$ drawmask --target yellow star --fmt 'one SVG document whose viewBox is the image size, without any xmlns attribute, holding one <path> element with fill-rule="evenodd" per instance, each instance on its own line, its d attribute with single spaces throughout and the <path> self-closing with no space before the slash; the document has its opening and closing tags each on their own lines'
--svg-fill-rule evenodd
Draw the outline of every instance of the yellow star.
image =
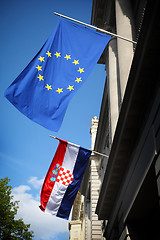
<svg viewBox="0 0 160 240">
<path fill-rule="evenodd" d="M 43 80 L 44 81 L 43 77 L 40 73 L 39 76 L 36 78 L 39 78 L 39 81 Z"/>
<path fill-rule="evenodd" d="M 42 66 L 37 65 L 37 67 L 35 67 L 39 70 L 37 71 L 42 71 Z"/>
<path fill-rule="evenodd" d="M 48 84 L 44 87 L 48 89 L 46 90 L 52 90 L 52 89 L 51 85 L 48 85 Z"/>
<path fill-rule="evenodd" d="M 80 82 L 82 81 L 80 76 L 80 78 L 78 78 L 77 79 L 77 76 L 75 81 L 79 83 Z"/>
<path fill-rule="evenodd" d="M 42 62 L 46 60 L 43 59 L 45 58 L 40 56 L 38 59 L 39 60 Z"/>
<path fill-rule="evenodd" d="M 47 51 L 47 53 L 45 53 L 49 56 L 47 57 L 51 57 L 51 52 Z"/>
<path fill-rule="evenodd" d="M 75 65 L 79 64 L 79 60 L 74 60 L 72 63 L 76 64 Z"/>
<path fill-rule="evenodd" d="M 55 91 L 58 92 L 59 94 L 64 91 L 62 89 L 64 88 L 59 88 Z"/>
<path fill-rule="evenodd" d="M 66 53 L 66 56 L 64 58 L 68 59 L 67 60 L 72 58 L 70 56 L 72 55 L 67 55 Z"/>
<path fill-rule="evenodd" d="M 68 85 L 70 86 L 66 89 L 70 89 L 68 90 L 70 91 L 75 89 L 73 87 L 75 86 L 72 86 Z"/>
<path fill-rule="evenodd" d="M 79 68 L 77 71 L 81 73 L 84 72 L 84 68 Z"/>
<path fill-rule="evenodd" d="M 53 55 L 56 55 L 57 59 L 59 57 L 61 57 L 60 53 L 57 52 Z"/>
</svg>

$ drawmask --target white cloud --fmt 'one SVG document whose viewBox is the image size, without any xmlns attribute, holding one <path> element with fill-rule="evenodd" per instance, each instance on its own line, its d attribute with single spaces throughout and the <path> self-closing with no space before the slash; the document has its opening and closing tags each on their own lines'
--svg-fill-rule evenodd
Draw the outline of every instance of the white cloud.
<svg viewBox="0 0 160 240">
<path fill-rule="evenodd" d="M 19 209 L 17 214 L 17 218 L 23 218 L 24 222 L 27 224 L 31 224 L 31 225 L 30 229 L 34 231 L 35 238 L 33 239 L 40 240 L 51 240 L 57 239 L 56 234 L 67 232 L 68 232 L 68 221 L 64 220 L 48 214 L 42 212 L 39 208 L 40 203 L 37 200 L 37 198 L 34 198 L 31 192 L 31 188 L 27 185 L 20 185 L 20 186 L 13 188 L 13 189 L 12 193 L 14 197 L 14 201 L 20 201 L 19 204 Z M 28 181 L 40 184 L 38 183 L 42 180 L 33 177 Z M 68 234 L 66 238 L 67 240 L 68 238 Z"/>
<path fill-rule="evenodd" d="M 39 189 L 42 185 L 44 180 L 44 178 L 38 180 L 38 178 L 36 177 L 30 177 L 28 181 L 28 183 L 32 185 L 35 189 Z"/>
</svg>

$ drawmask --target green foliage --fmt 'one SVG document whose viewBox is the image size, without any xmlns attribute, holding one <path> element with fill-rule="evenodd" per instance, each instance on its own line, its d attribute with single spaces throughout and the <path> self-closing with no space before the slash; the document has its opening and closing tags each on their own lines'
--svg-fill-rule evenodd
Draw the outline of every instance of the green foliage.
<svg viewBox="0 0 160 240">
<path fill-rule="evenodd" d="M 18 201 L 13 201 L 13 196 L 11 195 L 12 187 L 8 185 L 9 179 L 7 178 L 3 178 L 5 179 L 0 179 L 0 239 L 3 240 L 17 240 L 22 239 L 29 240 L 33 238 L 34 237 L 33 232 L 34 231 L 29 231 L 30 225 L 31 224 L 24 224 L 23 219 L 15 220 L 15 215 L 17 214 L 18 206 Z"/>
</svg>

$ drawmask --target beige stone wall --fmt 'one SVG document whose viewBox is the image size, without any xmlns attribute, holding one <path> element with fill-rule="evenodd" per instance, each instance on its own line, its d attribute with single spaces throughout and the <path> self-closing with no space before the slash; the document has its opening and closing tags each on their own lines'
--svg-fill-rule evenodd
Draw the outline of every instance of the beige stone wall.
<svg viewBox="0 0 160 240">
<path fill-rule="evenodd" d="M 80 240 L 84 239 L 82 237 L 82 231 L 81 233 L 82 227 L 82 222 L 77 220 L 73 221 L 72 220 L 69 224 L 70 236 L 70 240 Z"/>
<path fill-rule="evenodd" d="M 118 62 L 119 68 L 120 81 L 121 99 L 122 102 L 124 96 L 127 83 L 131 65 L 132 64 L 133 54 L 133 44 L 129 42 L 123 40 L 117 37 Z M 128 39 L 133 40 L 133 27 L 132 21 L 133 23 L 131 12 L 130 5 L 129 1 L 125 0 L 115 0 L 115 7 L 116 23 L 117 35 L 119 35 L 127 38 Z"/>
<path fill-rule="evenodd" d="M 91 239 L 102 239 L 101 221 L 98 220 L 98 218 L 97 214 L 95 214 L 96 207 L 98 199 L 100 186 L 100 181 L 98 172 L 99 166 L 99 162 L 98 158 L 94 155 L 92 156 L 91 157 Z"/>
<path fill-rule="evenodd" d="M 84 240 L 85 238 L 85 223 L 84 206 L 84 196 L 82 196 L 80 192 L 78 192 L 73 205 L 72 214 L 72 221 L 69 222 L 70 240 Z"/>
<path fill-rule="evenodd" d="M 91 239 L 96 240 L 102 240 L 103 239 L 102 234 L 102 224 L 100 220 L 98 220 L 98 218 L 97 214 L 95 214 L 96 207 L 98 199 L 100 186 L 100 179 L 99 175 L 100 161 L 99 157 L 95 154 L 92 154 L 90 158 L 90 208 L 91 214 L 90 212 L 91 220 Z M 95 116 L 92 120 L 90 134 L 91 132 L 92 149 L 94 149 L 95 140 L 98 126 L 98 121 L 96 117 Z"/>
</svg>

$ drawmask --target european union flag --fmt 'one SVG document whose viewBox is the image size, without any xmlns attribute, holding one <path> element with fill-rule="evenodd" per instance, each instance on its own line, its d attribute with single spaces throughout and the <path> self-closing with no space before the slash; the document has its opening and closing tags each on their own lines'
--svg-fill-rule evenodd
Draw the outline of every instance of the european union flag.
<svg viewBox="0 0 160 240">
<path fill-rule="evenodd" d="M 16 79 L 8 88 L 5 92 L 6 98 L 21 112 L 29 118 L 39 124 L 50 130 L 58 131 L 61 125 L 69 102 L 72 97 L 85 81 L 93 68 L 96 64 L 109 40 L 111 36 L 97 32 L 96 31 L 66 20 L 61 19 L 54 31 L 38 53 L 28 65 Z"/>
</svg>

